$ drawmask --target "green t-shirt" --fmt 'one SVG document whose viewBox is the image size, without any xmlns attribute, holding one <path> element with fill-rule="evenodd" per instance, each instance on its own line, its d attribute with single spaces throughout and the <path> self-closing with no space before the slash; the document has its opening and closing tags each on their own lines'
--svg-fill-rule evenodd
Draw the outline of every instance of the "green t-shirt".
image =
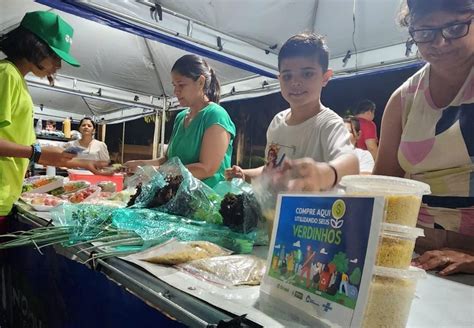
<svg viewBox="0 0 474 328">
<path fill-rule="evenodd" d="M 225 109 L 217 104 L 211 102 L 210 104 L 200 111 L 185 129 L 184 125 L 184 120 L 189 110 L 185 110 L 178 113 L 174 123 L 171 139 L 168 149 L 167 158 L 178 157 L 184 165 L 195 163 L 199 162 L 202 141 L 205 131 L 213 125 L 219 125 L 225 129 L 230 135 L 230 142 L 224 157 L 216 173 L 211 177 L 204 179 L 203 182 L 212 187 L 225 179 L 224 174 L 225 169 L 230 167 L 233 147 L 232 146 L 236 131 L 235 126 Z"/>
<path fill-rule="evenodd" d="M 33 103 L 25 81 L 21 73 L 11 62 L 4 60 L 0 60 L 0 139 L 7 140 L 19 144 L 26 145 L 30 145 L 34 143 L 36 138 L 33 125 Z M 10 212 L 13 204 L 19 197 L 21 192 L 23 180 L 25 174 L 29 163 L 29 159 L 6 157 L 0 157 L 0 216 L 5 216 Z"/>
</svg>

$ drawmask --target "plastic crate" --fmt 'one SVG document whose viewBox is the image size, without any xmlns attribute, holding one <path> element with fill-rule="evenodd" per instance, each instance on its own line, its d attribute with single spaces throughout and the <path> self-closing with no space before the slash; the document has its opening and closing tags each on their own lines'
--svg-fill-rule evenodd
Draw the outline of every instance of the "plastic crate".
<svg viewBox="0 0 474 328">
<path fill-rule="evenodd" d="M 89 171 L 85 170 L 74 170 L 70 169 L 72 170 L 68 170 L 69 179 L 72 181 L 83 180 L 90 182 L 92 184 L 96 184 L 103 181 L 113 181 L 116 185 L 116 190 L 120 192 L 123 188 L 124 175 L 119 173 L 114 173 L 116 174 L 110 176 L 108 175 L 96 175 Z"/>
</svg>

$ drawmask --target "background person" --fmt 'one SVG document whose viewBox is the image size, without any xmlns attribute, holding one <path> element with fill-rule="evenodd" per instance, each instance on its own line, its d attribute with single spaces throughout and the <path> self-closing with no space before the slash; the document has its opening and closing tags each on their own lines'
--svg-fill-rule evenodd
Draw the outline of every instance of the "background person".
<svg viewBox="0 0 474 328">
<path fill-rule="evenodd" d="M 426 270 L 439 269 L 441 274 L 464 272 L 474 273 L 474 176 L 473 172 L 474 144 L 473 124 L 474 117 L 474 30 L 471 25 L 474 15 L 474 0 L 410 0 L 403 6 L 401 23 L 408 27 L 410 34 L 427 64 L 392 94 L 383 115 L 379 153 L 373 173 L 409 178 L 427 183 L 431 186 L 432 195 L 423 198 L 423 204 L 420 210 L 418 224 L 424 228 L 426 237 L 417 239 L 416 251 L 422 255 L 414 260 L 414 264 Z"/>
<path fill-rule="evenodd" d="M 375 114 L 376 107 L 375 103 L 369 100 L 364 100 L 359 102 L 354 112 L 354 116 L 359 119 L 360 127 L 360 136 L 356 143 L 356 147 L 364 150 L 368 150 L 372 155 L 373 159 L 375 160 L 377 156 L 378 146 L 377 128 L 374 122 L 373 122 Z"/>
<path fill-rule="evenodd" d="M 359 121 L 356 117 L 352 116 L 344 117 L 344 123 L 351 136 L 350 138 L 351 142 L 354 147 L 354 152 L 357 157 L 359 161 L 360 174 L 372 174 L 375 163 L 371 153 L 369 151 L 365 150 L 355 147 L 357 141 L 360 137 L 360 125 Z"/>
<path fill-rule="evenodd" d="M 105 143 L 95 139 L 96 125 L 92 118 L 88 117 L 84 117 L 79 123 L 79 130 L 81 138 L 72 141 L 67 143 L 65 147 L 78 147 L 84 150 L 79 155 L 79 157 L 83 157 L 89 159 L 99 161 L 104 161 L 109 162 L 110 158 L 107 146 Z"/>
<path fill-rule="evenodd" d="M 175 120 L 169 145 L 165 156 L 156 160 L 138 161 L 130 161 L 124 164 L 128 168 L 133 171 L 138 165 L 160 165 L 173 157 L 178 157 L 194 176 L 212 187 L 224 179 L 224 171 L 231 165 L 232 146 L 236 131 L 235 126 L 225 109 L 218 104 L 220 96 L 220 86 L 214 71 L 205 60 L 195 55 L 189 54 L 178 59 L 172 68 L 171 75 L 175 94 L 181 106 L 190 108 L 180 112 Z"/>
</svg>

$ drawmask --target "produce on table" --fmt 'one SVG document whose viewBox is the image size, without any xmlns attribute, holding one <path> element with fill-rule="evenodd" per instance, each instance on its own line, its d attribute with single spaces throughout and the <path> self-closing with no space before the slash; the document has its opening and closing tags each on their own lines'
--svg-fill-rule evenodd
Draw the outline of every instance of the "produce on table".
<svg viewBox="0 0 474 328">
<path fill-rule="evenodd" d="M 111 193 L 116 192 L 116 185 L 114 182 L 110 181 L 102 181 L 98 183 L 97 182 L 97 186 L 99 186 L 103 192 L 109 192 Z"/>
<path fill-rule="evenodd" d="M 178 265 L 178 268 L 193 275 L 195 277 L 221 285 L 229 286 L 246 285 L 259 285 L 262 279 L 266 269 L 265 260 L 251 255 L 228 255 L 196 260 Z"/>
<path fill-rule="evenodd" d="M 174 265 L 194 260 L 208 258 L 218 256 L 227 255 L 231 253 L 231 251 L 225 249 L 213 243 L 206 241 L 197 241 L 181 242 L 174 239 L 173 240 L 149 249 L 141 253 L 135 255 L 135 258 L 145 261 L 158 264 L 169 265 Z"/>
<path fill-rule="evenodd" d="M 24 184 L 23 182 L 22 192 L 29 192 L 34 191 L 43 192 L 47 192 L 51 190 L 62 186 L 62 177 L 55 177 L 39 176 L 35 176 L 30 178 L 25 179 Z"/>
<path fill-rule="evenodd" d="M 236 195 L 231 193 L 227 193 L 221 203 L 220 210 L 219 211 L 223 218 L 223 224 L 227 226 L 234 231 L 247 233 L 256 228 L 260 217 L 262 216 L 261 211 L 255 197 L 246 193 Z"/>
<path fill-rule="evenodd" d="M 80 203 L 90 198 L 94 195 L 98 195 L 100 193 L 100 189 L 96 186 L 91 186 L 84 189 L 82 189 L 73 194 L 68 198 L 69 202 L 74 203 Z"/>
</svg>

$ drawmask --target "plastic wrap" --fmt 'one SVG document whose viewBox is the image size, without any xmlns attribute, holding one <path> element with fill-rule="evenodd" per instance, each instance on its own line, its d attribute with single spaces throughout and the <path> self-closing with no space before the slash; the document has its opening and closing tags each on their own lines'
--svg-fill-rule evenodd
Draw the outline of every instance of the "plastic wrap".
<svg viewBox="0 0 474 328">
<path fill-rule="evenodd" d="M 52 210 L 51 215 L 54 225 L 57 226 L 72 227 L 72 232 L 70 238 L 70 243 L 75 243 L 79 241 L 84 241 L 96 238 L 104 233 L 109 227 L 110 229 L 112 214 L 115 208 L 97 205 L 87 204 L 64 204 Z"/>
<path fill-rule="evenodd" d="M 205 241 L 201 241 L 181 242 L 173 238 L 172 240 L 144 251 L 135 255 L 137 259 L 157 264 L 174 265 L 183 263 L 195 260 L 204 259 L 217 256 L 229 255 L 232 252 L 215 244 Z"/>
<path fill-rule="evenodd" d="M 249 285 L 259 285 L 265 272 L 265 260 L 251 255 L 233 255 L 229 256 L 219 256 L 206 259 L 196 260 L 178 265 L 178 268 L 193 275 L 198 278 L 224 286 Z"/>
<path fill-rule="evenodd" d="M 178 158 L 174 157 L 160 167 L 149 183 L 143 185 L 138 187 L 138 195 L 132 208 L 154 208 L 162 212 L 178 215 L 217 224 L 222 223 L 222 218 L 219 213 L 220 197 L 209 187 L 194 177 L 182 164 Z"/>
<path fill-rule="evenodd" d="M 286 170 L 282 170 L 278 167 L 274 168 L 270 168 L 266 167 L 263 171 L 261 175 L 253 179 L 252 180 L 252 186 L 257 200 L 261 208 L 263 216 L 267 222 L 268 234 L 271 238 L 275 216 L 276 203 L 279 192 L 284 192 L 288 190 L 287 186 L 290 179 L 290 171 Z"/>
<path fill-rule="evenodd" d="M 172 238 L 176 238 L 181 241 L 193 241 L 202 240 L 212 242 L 223 247 L 239 253 L 251 253 L 255 237 L 255 233 L 245 234 L 235 233 L 225 226 L 212 224 L 202 221 L 193 220 L 179 216 L 148 209 L 131 209 L 127 208 L 114 210 L 112 218 L 114 227 L 119 229 L 133 231 L 141 237 L 147 247 L 165 242 Z"/>
<path fill-rule="evenodd" d="M 257 231 L 257 237 L 256 244 L 268 244 L 268 235 L 265 226 L 265 222 L 260 205 L 255 196 L 252 186 L 241 179 L 234 179 L 231 181 L 224 181 L 217 184 L 214 189 L 222 198 L 219 211 L 223 218 L 223 224 L 227 226 L 233 231 L 247 233 L 253 231 Z"/>
</svg>

